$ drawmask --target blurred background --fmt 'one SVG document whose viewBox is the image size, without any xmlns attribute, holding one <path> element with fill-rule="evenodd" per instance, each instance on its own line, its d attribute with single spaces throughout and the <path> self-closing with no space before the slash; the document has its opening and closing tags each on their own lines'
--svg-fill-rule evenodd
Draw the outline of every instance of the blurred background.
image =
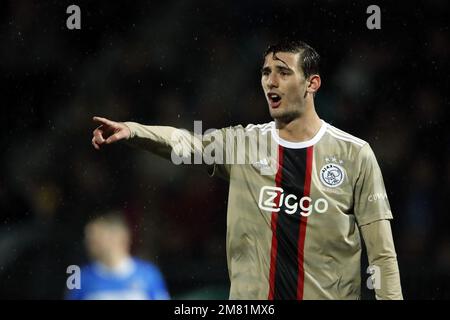
<svg viewBox="0 0 450 320">
<path fill-rule="evenodd" d="M 172 298 L 227 298 L 229 285 L 225 247 L 226 209 L 228 185 L 225 181 L 210 178 L 198 168 L 176 166 L 151 154 L 119 144 L 96 152 L 91 145 L 92 116 L 99 115 L 115 120 L 168 125 L 193 130 L 193 120 L 203 120 L 203 130 L 231 125 L 269 122 L 270 118 L 260 84 L 262 53 L 268 45 L 284 37 L 305 40 L 322 55 L 322 87 L 315 100 L 319 116 L 334 125 L 369 142 L 380 163 L 394 216 L 393 227 L 405 299 L 450 299 L 450 185 L 449 133 L 444 127 L 448 120 L 449 47 L 448 24 L 450 3 L 443 0 L 389 4 L 379 1 L 226 1 L 45 1 L 8 0 L 0 3 L 0 67 L 1 125 L 0 146 L 0 299 L 62 299 L 66 286 L 66 266 L 88 262 L 83 240 L 83 226 L 96 213 L 111 209 L 122 209 L 133 231 L 133 254 L 156 264 L 164 275 Z M 372 3 L 381 7 L 381 31 L 366 28 L 367 8 Z M 81 30 L 68 30 L 66 9 L 71 3 L 81 7 Z M 373 293 L 363 287 L 363 298 L 373 300 Z"/>
</svg>

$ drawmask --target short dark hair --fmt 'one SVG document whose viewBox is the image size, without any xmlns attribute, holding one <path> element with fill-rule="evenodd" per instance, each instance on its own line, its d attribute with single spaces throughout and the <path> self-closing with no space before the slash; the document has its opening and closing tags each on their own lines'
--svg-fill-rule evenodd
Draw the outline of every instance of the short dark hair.
<svg viewBox="0 0 450 320">
<path fill-rule="evenodd" d="M 319 70 L 320 56 L 316 51 L 316 50 L 306 43 L 302 41 L 296 40 L 284 40 L 278 43 L 270 45 L 264 52 L 263 60 L 268 54 L 272 53 L 275 54 L 279 52 L 300 53 L 299 66 L 303 72 L 306 79 L 313 74 L 319 74 Z"/>
</svg>

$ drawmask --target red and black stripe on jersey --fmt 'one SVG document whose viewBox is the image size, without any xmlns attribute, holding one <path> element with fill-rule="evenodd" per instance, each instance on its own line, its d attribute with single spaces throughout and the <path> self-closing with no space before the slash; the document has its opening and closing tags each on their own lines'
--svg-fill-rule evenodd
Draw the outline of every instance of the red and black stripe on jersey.
<svg viewBox="0 0 450 320">
<path fill-rule="evenodd" d="M 272 237 L 271 260 L 269 280 L 269 299 L 299 299 L 303 299 L 304 276 L 304 268 L 303 264 L 304 254 L 304 247 L 307 223 L 307 218 L 300 214 L 301 210 L 299 206 L 294 214 L 287 214 L 285 204 L 280 204 L 280 211 L 272 213 L 271 224 L 273 234 Z M 278 167 L 276 177 L 276 186 L 282 188 L 285 196 L 288 194 L 294 194 L 299 199 L 310 194 L 312 161 L 313 155 L 313 146 L 301 149 L 293 149 L 285 148 L 280 145 L 278 152 Z M 275 200 L 278 204 L 281 196 L 279 193 Z"/>
</svg>

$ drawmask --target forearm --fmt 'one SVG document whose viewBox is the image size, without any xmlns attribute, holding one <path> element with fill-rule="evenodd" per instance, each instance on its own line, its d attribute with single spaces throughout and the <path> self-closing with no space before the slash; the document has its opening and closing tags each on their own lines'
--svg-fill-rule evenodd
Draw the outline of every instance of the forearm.
<svg viewBox="0 0 450 320">
<path fill-rule="evenodd" d="M 375 287 L 376 298 L 380 300 L 396 300 L 403 299 L 400 280 L 399 269 L 389 220 L 381 220 L 362 226 L 361 229 L 367 249 L 367 252 L 370 266 L 375 266 L 379 272 L 379 274 L 375 273 L 374 276 L 379 278 L 379 279 L 375 279 Z"/>
<path fill-rule="evenodd" d="M 151 152 L 167 159 L 173 159 L 173 157 L 190 157 L 192 153 L 202 151 L 202 142 L 192 134 L 187 131 L 168 126 L 148 126 L 133 122 L 123 122 L 130 130 L 131 134 L 127 142 L 128 144 Z"/>
</svg>

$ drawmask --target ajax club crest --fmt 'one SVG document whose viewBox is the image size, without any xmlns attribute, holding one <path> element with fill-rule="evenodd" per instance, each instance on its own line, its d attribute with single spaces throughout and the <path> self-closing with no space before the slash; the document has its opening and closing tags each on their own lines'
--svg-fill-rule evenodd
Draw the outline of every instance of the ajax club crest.
<svg viewBox="0 0 450 320">
<path fill-rule="evenodd" d="M 319 175 L 320 175 L 320 179 L 325 186 L 333 188 L 340 186 L 344 180 L 345 176 L 345 171 L 340 165 L 333 163 L 328 163 L 321 168 Z"/>
</svg>

